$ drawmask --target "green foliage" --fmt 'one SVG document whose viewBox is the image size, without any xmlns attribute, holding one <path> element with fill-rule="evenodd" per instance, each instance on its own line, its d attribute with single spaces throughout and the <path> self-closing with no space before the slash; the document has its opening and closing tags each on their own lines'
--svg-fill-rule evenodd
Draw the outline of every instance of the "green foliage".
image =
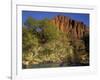
<svg viewBox="0 0 100 80">
<path fill-rule="evenodd" d="M 59 38 L 60 34 L 61 34 L 59 30 L 57 29 L 58 28 L 48 23 L 50 25 L 47 25 L 44 29 L 43 27 L 44 36 L 46 36 L 48 41 L 49 41 Z"/>
<path fill-rule="evenodd" d="M 37 24 L 37 20 L 33 18 L 31 16 L 29 17 L 28 18 L 24 24 L 28 26 L 29 27 L 31 27 Z"/>
<path fill-rule="evenodd" d="M 32 49 L 34 47 L 38 46 L 38 40 L 35 35 L 31 34 L 33 33 L 29 31 L 24 27 L 23 27 L 22 31 L 23 29 L 22 34 L 23 38 L 22 39 L 22 45 L 23 51 L 28 51 Z"/>
</svg>

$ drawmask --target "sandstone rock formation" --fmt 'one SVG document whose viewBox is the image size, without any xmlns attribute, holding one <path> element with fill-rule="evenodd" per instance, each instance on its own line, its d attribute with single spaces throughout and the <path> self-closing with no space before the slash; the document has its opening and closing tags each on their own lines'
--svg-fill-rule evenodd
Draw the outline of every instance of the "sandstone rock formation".
<svg viewBox="0 0 100 80">
<path fill-rule="evenodd" d="M 51 21 L 53 24 L 59 28 L 59 30 L 63 31 L 61 32 L 66 32 L 71 34 L 72 36 L 73 34 L 73 38 L 78 39 L 79 39 L 88 33 L 89 33 L 89 27 L 86 26 L 83 22 L 77 21 L 65 16 L 57 15 L 59 16 L 54 17 Z"/>
</svg>

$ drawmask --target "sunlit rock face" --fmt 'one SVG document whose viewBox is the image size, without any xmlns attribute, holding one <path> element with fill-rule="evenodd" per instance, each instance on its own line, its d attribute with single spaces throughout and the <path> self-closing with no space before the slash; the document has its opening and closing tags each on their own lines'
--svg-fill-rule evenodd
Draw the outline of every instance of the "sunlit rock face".
<svg viewBox="0 0 100 80">
<path fill-rule="evenodd" d="M 85 35 L 89 33 L 89 27 L 84 24 L 83 22 L 74 20 L 68 17 L 59 15 L 55 17 L 50 21 L 59 28 L 59 31 L 60 29 L 63 33 L 64 32 L 70 33 L 73 37 L 75 39 L 79 39 L 83 37 Z"/>
</svg>

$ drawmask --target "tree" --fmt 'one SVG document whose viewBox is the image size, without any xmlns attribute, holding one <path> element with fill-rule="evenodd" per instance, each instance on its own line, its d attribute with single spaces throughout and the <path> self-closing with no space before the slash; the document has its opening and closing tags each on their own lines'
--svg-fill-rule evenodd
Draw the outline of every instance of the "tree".
<svg viewBox="0 0 100 80">
<path fill-rule="evenodd" d="M 29 27 L 35 26 L 38 22 L 38 21 L 30 16 L 31 17 L 27 17 L 29 18 L 24 22 L 24 26 L 25 25 Z"/>
</svg>

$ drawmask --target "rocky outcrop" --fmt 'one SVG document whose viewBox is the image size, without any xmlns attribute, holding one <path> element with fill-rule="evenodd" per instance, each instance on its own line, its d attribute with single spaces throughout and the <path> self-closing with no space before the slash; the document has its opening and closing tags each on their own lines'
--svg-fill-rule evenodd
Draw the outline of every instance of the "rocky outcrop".
<svg viewBox="0 0 100 80">
<path fill-rule="evenodd" d="M 59 28 L 59 30 L 61 30 L 63 32 L 71 33 L 70 34 L 74 37 L 72 38 L 79 39 L 88 33 L 89 33 L 89 27 L 86 26 L 83 22 L 77 21 L 65 16 L 64 16 L 59 15 L 55 17 L 50 21 L 55 25 L 57 25 L 55 26 Z"/>
</svg>

